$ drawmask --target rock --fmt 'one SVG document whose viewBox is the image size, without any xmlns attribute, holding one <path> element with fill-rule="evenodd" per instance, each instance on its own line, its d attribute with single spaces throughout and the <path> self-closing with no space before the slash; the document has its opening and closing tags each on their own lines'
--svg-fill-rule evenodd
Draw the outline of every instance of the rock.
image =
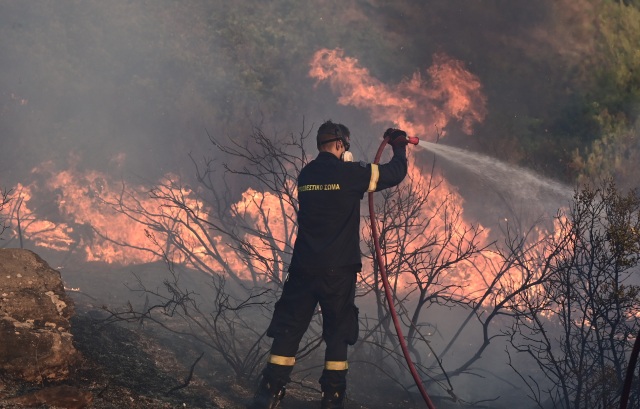
<svg viewBox="0 0 640 409">
<path fill-rule="evenodd" d="M 11 378 L 28 382 L 57 381 L 67 378 L 72 367 L 79 360 L 79 355 L 72 343 L 69 320 L 74 314 L 73 302 L 65 293 L 60 273 L 50 268 L 46 262 L 33 252 L 20 249 L 0 249 L 0 340 L 0 372 Z"/>
</svg>

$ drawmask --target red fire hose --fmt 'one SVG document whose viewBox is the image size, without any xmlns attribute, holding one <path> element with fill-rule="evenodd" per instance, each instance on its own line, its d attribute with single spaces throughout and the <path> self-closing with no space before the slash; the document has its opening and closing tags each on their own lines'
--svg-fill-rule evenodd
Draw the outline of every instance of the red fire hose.
<svg viewBox="0 0 640 409">
<path fill-rule="evenodd" d="M 373 240 L 376 254 L 376 258 L 384 287 L 386 297 L 393 321 L 404 356 L 410 371 L 417 386 L 426 404 L 429 409 L 436 409 L 427 393 L 409 354 L 409 352 L 399 321 L 393 302 L 393 299 L 380 246 L 379 239 L 379 235 L 375 218 L 373 196 L 373 192 L 369 192 L 368 196 L 370 217 Z M 378 164 L 383 151 L 390 138 L 386 137 L 381 144 L 375 157 L 374 163 Z M 412 137 L 408 137 L 409 143 L 416 145 L 418 142 L 418 138 Z"/>
</svg>

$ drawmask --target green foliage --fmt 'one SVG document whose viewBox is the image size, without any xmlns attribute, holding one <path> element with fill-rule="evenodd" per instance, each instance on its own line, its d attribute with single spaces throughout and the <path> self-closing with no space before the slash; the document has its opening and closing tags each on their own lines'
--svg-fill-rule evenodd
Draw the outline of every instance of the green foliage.
<svg viewBox="0 0 640 409">
<path fill-rule="evenodd" d="M 615 264 L 623 270 L 637 265 L 640 259 L 640 198 L 636 190 L 631 190 L 626 195 L 622 195 L 614 184 L 608 185 L 604 194 L 607 223 L 606 228 L 606 239 L 609 244 L 610 250 L 615 260 Z M 638 292 L 634 291 L 634 298 Z"/>
<path fill-rule="evenodd" d="M 640 103 L 640 47 L 640 12 L 639 8 L 617 4 L 607 3 L 602 7 L 599 19 L 599 23 L 601 38 L 599 45 L 603 64 L 598 75 L 599 85 L 596 95 L 603 110 L 607 110 L 614 115 L 620 112 L 625 114 L 628 118 L 638 113 L 634 111 Z"/>
<path fill-rule="evenodd" d="M 624 188 L 635 188 L 639 186 L 637 165 L 640 161 L 640 120 L 636 120 L 633 126 L 628 125 L 623 113 L 619 113 L 615 118 L 605 112 L 597 117 L 603 133 L 602 137 L 594 141 L 590 147 L 581 152 L 577 150 L 574 153 L 573 163 L 579 175 L 578 182 L 583 183 L 595 183 L 604 178 L 609 178 L 615 180 L 617 184 Z"/>
<path fill-rule="evenodd" d="M 570 181 L 594 181 L 603 177 L 613 177 L 623 186 L 631 187 L 633 169 L 629 167 L 637 156 L 637 128 L 630 128 L 640 111 L 640 50 L 637 46 L 640 42 L 640 9 L 620 2 L 604 1 L 600 2 L 584 2 L 569 31 L 565 33 L 567 44 L 573 44 L 575 60 L 565 56 L 572 54 L 566 51 L 563 63 L 567 65 L 567 77 L 550 82 L 555 89 L 545 88 L 549 109 L 527 123 L 526 118 L 517 118 L 522 125 L 515 125 L 515 132 L 519 133 L 526 164 L 553 176 Z M 580 21 L 585 28 L 582 33 L 583 45 L 569 35 L 578 33 L 575 22 Z M 555 27 L 555 35 L 563 33 L 563 29 Z"/>
<path fill-rule="evenodd" d="M 615 0 L 615 2 L 624 4 L 624 5 L 637 8 L 638 9 L 640 9 L 640 1 L 638 0 Z M 612 1 L 614 0 L 610 0 L 608 1 Z"/>
<path fill-rule="evenodd" d="M 584 120 L 593 120 L 598 137 L 583 148 L 574 150 L 572 161 L 580 182 L 595 181 L 599 178 L 612 178 L 623 187 L 638 187 L 637 165 L 640 155 L 640 124 L 637 119 L 640 114 L 640 50 L 637 45 L 640 44 L 640 8 L 630 2 L 622 3 L 609 1 L 601 4 L 598 24 L 599 30 L 598 55 L 599 61 L 595 71 L 595 85 L 585 103 L 589 108 Z"/>
</svg>

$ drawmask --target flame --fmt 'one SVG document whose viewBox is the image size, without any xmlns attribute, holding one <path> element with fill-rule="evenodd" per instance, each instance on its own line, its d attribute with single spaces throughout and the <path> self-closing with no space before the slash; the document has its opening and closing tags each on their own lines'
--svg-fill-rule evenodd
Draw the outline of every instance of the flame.
<svg viewBox="0 0 640 409">
<path fill-rule="evenodd" d="M 310 63 L 310 76 L 316 79 L 317 83 L 328 82 L 333 91 L 339 94 L 338 102 L 343 105 L 349 105 L 369 111 L 372 122 L 391 123 L 413 135 L 433 140 L 445 134 L 447 126 L 454 122 L 459 122 L 464 133 L 471 134 L 475 125 L 481 123 L 487 114 L 486 101 L 479 79 L 464 68 L 464 64 L 442 53 L 434 54 L 433 63 L 424 75 L 418 72 L 396 85 L 390 86 L 373 77 L 366 68 L 360 66 L 357 59 L 345 56 L 342 49 L 322 49 L 315 53 Z M 450 235 L 455 239 L 442 249 L 441 257 L 453 256 L 458 250 L 455 244 L 456 240 L 463 242 L 472 228 L 471 223 L 463 219 L 453 224 L 446 219 L 449 215 L 437 212 L 445 202 L 450 212 L 463 208 L 464 201 L 456 189 L 440 176 L 435 176 L 436 181 L 426 180 L 432 175 L 426 175 L 415 165 L 410 153 L 409 178 L 415 186 L 426 187 L 434 183 L 438 186 L 431 191 L 417 218 L 421 220 L 430 220 L 429 227 L 432 234 L 442 238 Z M 477 294 L 487 287 L 476 266 L 484 256 L 457 264 L 455 269 L 447 270 L 435 286 L 447 287 L 453 282 L 462 284 L 465 294 Z M 426 245 L 430 235 L 414 229 L 408 233 L 414 237 L 403 250 L 409 253 Z M 424 278 L 404 273 L 396 278 L 403 284 L 410 287 Z M 478 238 L 481 246 L 488 241 L 489 230 L 480 227 L 481 233 Z M 386 241 L 402 240 L 398 237 L 386 237 Z M 370 280 L 370 271 L 362 275 Z"/>
<path fill-rule="evenodd" d="M 59 251 L 75 251 L 83 253 L 85 260 L 127 264 L 154 261 L 155 257 L 147 251 L 123 247 L 116 243 L 140 244 L 143 240 L 147 241 L 143 229 L 137 228 L 131 220 L 105 204 L 105 200 L 112 199 L 120 193 L 108 176 L 96 171 L 79 172 L 73 167 L 58 172 L 50 161 L 32 170 L 32 174 L 36 180 L 27 186 L 19 185 L 15 190 L 18 201 L 10 213 L 9 221 L 14 232 L 20 229 L 20 233 L 27 239 L 33 241 L 36 246 Z M 42 206 L 40 211 L 32 209 L 44 200 L 53 206 Z"/>
<path fill-rule="evenodd" d="M 411 183 L 412 194 L 423 195 L 418 201 L 422 202 L 418 208 L 410 208 L 407 222 L 401 221 L 404 229 L 387 229 L 384 238 L 386 255 L 385 259 L 394 266 L 388 274 L 401 291 L 427 285 L 431 294 L 438 293 L 457 299 L 478 299 L 487 289 L 487 282 L 491 280 L 490 273 L 485 266 L 493 260 L 497 260 L 497 255 L 486 252 L 478 252 L 448 267 L 443 267 L 469 249 L 475 243 L 480 249 L 489 243 L 490 230 L 479 224 L 473 225 L 464 218 L 464 200 L 455 187 L 450 184 L 438 173 L 433 174 L 425 172 L 414 163 L 413 155 L 409 155 L 409 164 L 408 175 L 403 183 Z M 362 276 L 369 286 L 375 284 L 371 265 L 365 265 Z M 413 198 L 392 198 L 405 206 L 413 206 L 410 202 L 417 199 Z M 391 260 L 397 256 L 398 265 Z"/>
<path fill-rule="evenodd" d="M 274 194 L 250 188 L 226 210 L 234 220 L 253 227 L 235 233 L 246 244 L 240 250 L 229 245 L 229 238 L 211 230 L 209 224 L 214 218 L 214 210 L 198 196 L 198 192 L 181 184 L 177 175 L 165 174 L 152 189 L 142 185 L 126 185 L 96 170 L 78 171 L 78 160 L 72 156 L 68 170 L 58 170 L 48 161 L 32 171 L 33 183 L 14 187 L 16 199 L 8 210 L 10 227 L 37 246 L 80 254 L 84 260 L 123 264 L 147 263 L 164 258 L 211 271 L 228 271 L 248 280 L 254 272 L 274 275 L 282 267 L 295 239 L 295 211 L 290 203 Z M 441 53 L 434 56 L 433 64 L 424 75 L 419 72 L 395 85 L 387 85 L 375 78 L 353 58 L 344 56 L 344 51 L 323 49 L 315 53 L 311 61 L 310 75 L 320 83 L 326 81 L 339 96 L 337 102 L 369 111 L 373 122 L 394 124 L 413 135 L 433 139 L 452 123 L 459 123 L 464 133 L 472 134 L 474 126 L 482 122 L 486 115 L 486 101 L 479 79 L 464 68 L 463 63 Z M 409 179 L 417 186 L 438 185 L 431 192 L 417 219 L 430 220 L 429 230 L 442 237 L 449 235 L 456 239 L 442 248 L 442 256 L 453 255 L 459 250 L 455 242 L 464 243 L 473 226 L 464 216 L 464 200 L 455 188 L 440 176 L 424 172 L 415 164 L 415 158 L 410 154 Z M 451 283 L 459 284 L 463 297 L 475 297 L 485 291 L 493 273 L 491 265 L 498 262 L 495 254 L 482 253 L 447 270 L 434 291 L 447 291 Z M 415 228 L 408 232 L 412 239 L 404 248 L 408 253 L 427 245 L 428 234 Z M 490 230 L 478 226 L 481 232 L 475 239 L 481 248 L 488 243 Z M 402 273 L 396 277 L 408 287 L 421 277 Z M 440 210 L 444 202 L 461 217 L 451 224 L 451 214 Z M 110 163 L 119 168 L 126 160 L 126 154 L 118 154 Z M 505 286 L 518 282 L 519 271 L 510 271 Z M 489 303 L 497 301 L 506 288 L 498 288 Z M 44 201 L 55 206 L 37 208 Z M 180 238 L 180 243 L 171 242 L 170 236 Z M 371 281 L 371 270 L 362 274 Z"/>
<path fill-rule="evenodd" d="M 270 192 L 261 192 L 249 187 L 242 195 L 241 199 L 231 207 L 233 214 L 241 219 L 246 226 L 252 226 L 249 232 L 243 236 L 248 257 L 244 258 L 244 262 L 251 268 L 256 271 L 261 278 L 278 281 L 283 279 L 285 275 L 284 270 L 286 261 L 291 253 L 296 230 L 295 226 L 296 212 L 289 202 L 282 197 Z M 295 192 L 295 186 L 288 187 Z"/>
<path fill-rule="evenodd" d="M 464 68 L 463 63 L 442 53 L 434 55 L 433 64 L 426 72 L 426 79 L 418 71 L 409 78 L 394 86 L 390 86 L 371 76 L 367 68 L 359 66 L 357 59 L 344 56 L 344 51 L 340 49 L 323 49 L 316 52 L 311 61 L 310 76 L 319 82 L 328 81 L 332 89 L 340 94 L 337 101 L 343 105 L 350 105 L 369 111 L 374 122 L 383 123 L 392 122 L 412 135 L 435 140 L 438 133 L 444 136 L 446 127 L 453 121 L 459 121 L 464 132 L 471 135 L 474 125 L 482 122 L 487 114 L 486 101 L 479 79 Z"/>
<path fill-rule="evenodd" d="M 65 251 L 75 242 L 71 236 L 73 229 L 65 223 L 56 223 L 49 220 L 39 218 L 30 207 L 30 203 L 33 197 L 32 188 L 18 183 L 12 192 L 15 192 L 15 200 L 10 202 L 11 207 L 7 209 L 6 214 L 3 218 L 8 219 L 9 226 L 19 234 L 33 241 L 36 246 L 49 248 L 58 251 Z"/>
<path fill-rule="evenodd" d="M 280 200 L 274 194 L 248 189 L 236 203 L 230 204 L 229 216 L 244 221 L 246 226 L 252 226 L 251 231 L 238 233 L 252 250 L 248 257 L 239 256 L 229 245 L 229 240 L 219 234 L 213 234 L 208 223 L 212 221 L 212 208 L 203 202 L 193 190 L 182 185 L 177 175 L 167 174 L 157 182 L 151 191 L 147 186 L 128 184 L 113 180 L 109 175 L 95 170 L 79 171 L 76 165 L 78 159 L 72 156 L 68 170 L 57 170 L 50 161 L 32 170 L 33 182 L 28 185 L 18 184 L 13 190 L 15 199 L 4 217 L 13 231 L 36 246 L 62 252 L 75 252 L 85 261 L 96 261 L 121 265 L 148 263 L 163 259 L 210 271 L 227 271 L 245 279 L 251 278 L 247 267 L 263 274 L 267 268 L 264 264 L 283 264 L 283 254 L 291 249 L 290 243 L 294 236 L 287 226 L 293 226 L 295 212 L 291 205 Z M 169 235 L 179 238 L 180 246 L 170 240 Z M 43 200 L 52 206 L 42 206 Z M 33 210 L 40 204 L 41 211 Z M 273 255 L 274 247 L 279 251 Z"/>
<path fill-rule="evenodd" d="M 357 59 L 346 56 L 342 49 L 321 49 L 315 53 L 310 63 L 309 75 L 317 81 L 316 86 L 326 81 L 333 91 L 338 94 L 338 103 L 352 106 L 368 111 L 373 122 L 382 123 L 391 123 L 413 135 L 431 140 L 446 135 L 446 127 L 453 123 L 458 123 L 465 134 L 472 135 L 474 126 L 483 122 L 487 114 L 487 100 L 478 77 L 466 70 L 463 63 L 439 52 L 433 56 L 433 62 L 424 75 L 419 72 L 395 85 L 388 85 L 373 77 L 366 68 L 360 66 Z M 424 173 L 414 163 L 413 153 L 410 149 L 409 160 L 409 178 L 415 186 L 421 187 L 437 185 L 429 194 L 427 201 L 416 217 L 421 220 L 429 220 L 429 232 L 419 231 L 425 225 L 418 223 L 418 228 L 410 228 L 409 235 L 414 237 L 402 251 L 409 253 L 426 245 L 429 238 L 438 237 L 443 248 L 435 250 L 443 260 L 455 256 L 457 252 L 469 245 L 468 238 L 472 235 L 479 249 L 488 246 L 491 230 L 477 223 L 473 224 L 464 218 L 464 201 L 457 190 L 439 175 Z M 414 289 L 417 282 L 431 282 L 430 293 L 441 292 L 461 298 L 477 300 L 482 299 L 484 304 L 499 303 L 526 279 L 518 268 L 513 267 L 501 272 L 502 261 L 495 252 L 483 251 L 441 272 L 439 277 L 427 277 L 415 271 L 402 273 L 395 277 L 401 285 Z M 546 231 L 540 230 L 532 241 L 537 247 L 532 248 L 532 254 L 543 256 L 549 250 L 544 248 Z M 542 290 L 537 287 L 529 288 L 527 295 L 534 296 Z M 391 233 L 391 237 L 385 237 L 386 242 L 403 241 Z M 367 271 L 362 276 L 371 281 L 371 272 Z M 458 215 L 459 219 L 451 223 L 452 214 Z M 449 243 L 445 241 L 446 236 L 453 238 Z M 425 274 L 430 274 L 427 262 Z M 426 177 L 434 177 L 430 184 Z M 495 277 L 502 277 L 498 282 L 494 282 Z M 443 210 L 443 203 L 448 208 Z"/>
</svg>

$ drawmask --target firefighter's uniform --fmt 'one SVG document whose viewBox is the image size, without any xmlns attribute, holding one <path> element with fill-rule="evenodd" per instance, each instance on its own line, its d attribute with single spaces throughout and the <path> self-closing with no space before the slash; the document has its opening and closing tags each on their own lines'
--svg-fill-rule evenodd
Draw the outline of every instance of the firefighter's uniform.
<svg viewBox="0 0 640 409">
<path fill-rule="evenodd" d="M 387 164 L 379 165 L 366 163 L 344 162 L 330 152 L 320 152 L 317 157 L 303 168 L 298 179 L 298 233 L 287 280 L 284 285 L 282 296 L 276 304 L 274 314 L 266 335 L 274 338 L 268 364 L 263 373 L 264 378 L 274 383 L 284 385 L 288 380 L 300 342 L 319 302 L 323 318 L 323 337 L 326 344 L 325 367 L 320 382 L 324 390 L 342 390 L 346 387 L 347 357 L 347 348 L 356 342 L 358 335 L 358 310 L 354 303 L 356 277 L 362 266 L 359 240 L 361 200 L 366 192 L 376 191 L 395 186 L 401 182 L 407 173 L 406 147 L 394 148 L 394 156 Z"/>
</svg>

